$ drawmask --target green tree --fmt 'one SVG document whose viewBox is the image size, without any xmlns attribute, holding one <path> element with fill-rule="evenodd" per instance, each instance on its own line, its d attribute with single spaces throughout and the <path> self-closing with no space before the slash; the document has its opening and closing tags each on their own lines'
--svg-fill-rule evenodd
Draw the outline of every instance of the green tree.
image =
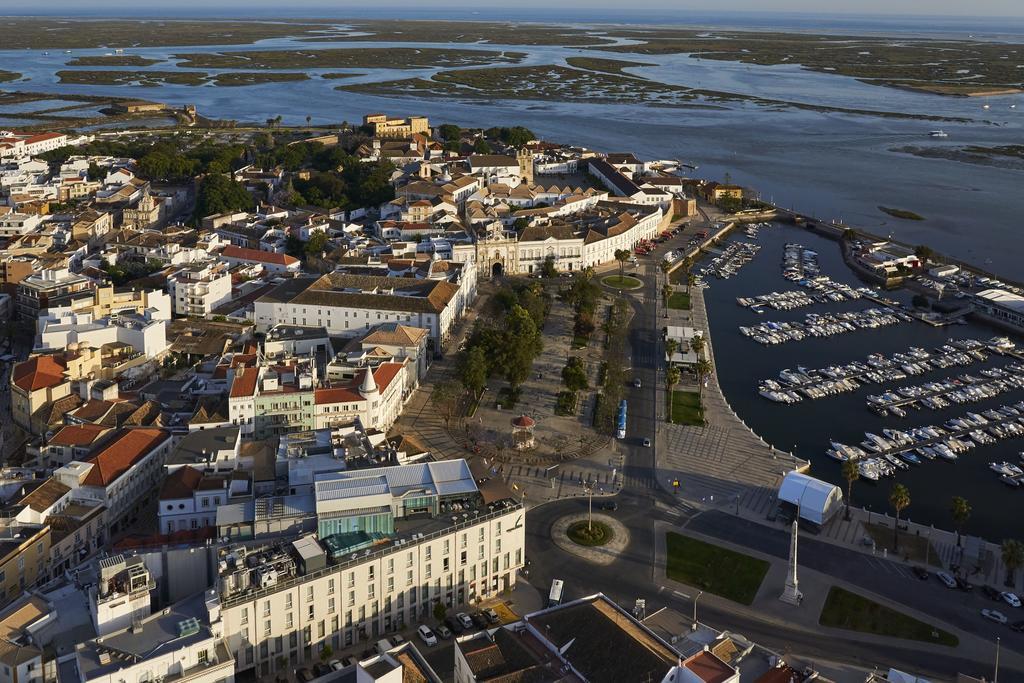
<svg viewBox="0 0 1024 683">
<path fill-rule="evenodd" d="M 695 365 L 695 369 L 697 376 L 699 394 L 701 397 L 704 384 L 703 379 L 712 372 L 712 366 L 709 361 L 702 359 L 698 359 Z"/>
<path fill-rule="evenodd" d="M 438 412 L 444 421 L 446 428 L 449 424 L 451 419 L 454 415 L 462 394 L 461 387 L 455 382 L 447 380 L 435 385 L 430 397 L 431 404 Z"/>
<path fill-rule="evenodd" d="M 254 201 L 252 197 L 245 189 L 243 185 L 222 174 L 212 174 L 203 177 L 199 185 L 196 204 L 196 216 L 201 217 L 235 211 L 247 211 L 253 209 Z"/>
<path fill-rule="evenodd" d="M 619 266 L 619 273 L 620 281 L 623 276 L 624 268 L 625 264 L 628 260 L 631 254 L 628 250 L 616 249 L 614 253 L 614 257 Z"/>
<path fill-rule="evenodd" d="M 87 174 L 87 179 L 94 182 L 102 180 L 106 175 L 107 171 L 94 162 L 91 162 L 88 167 Z"/>
<path fill-rule="evenodd" d="M 517 389 L 527 378 L 532 367 L 533 360 L 542 348 L 542 341 L 536 325 L 528 310 L 515 303 L 506 318 L 506 342 L 501 357 L 503 374 L 513 389 Z"/>
<path fill-rule="evenodd" d="M 436 601 L 433 608 L 433 615 L 436 621 L 439 623 L 443 622 L 447 614 L 447 609 L 445 605 L 442 601 Z"/>
<path fill-rule="evenodd" d="M 857 239 L 858 235 L 854 229 L 850 228 L 845 228 L 842 234 L 842 239 L 846 241 L 852 241 Z"/>
<path fill-rule="evenodd" d="M 689 297 L 692 288 L 696 283 L 696 276 L 687 270 L 686 277 L 686 292 Z"/>
<path fill-rule="evenodd" d="M 899 524 L 902 511 L 910 506 L 911 500 L 909 491 L 906 486 L 900 483 L 895 483 L 890 492 L 888 500 L 895 513 L 894 536 L 894 552 L 898 552 L 899 532 Z"/>
<path fill-rule="evenodd" d="M 311 124 L 312 117 L 310 115 L 306 115 L 306 117 L 305 118 L 307 127 L 309 127 Z"/>
<path fill-rule="evenodd" d="M 325 662 L 329 660 L 333 655 L 333 649 L 329 644 L 325 642 L 320 650 L 319 654 L 321 661 Z"/>
<path fill-rule="evenodd" d="M 705 349 L 706 343 L 703 335 L 694 335 L 690 341 L 690 348 L 692 349 L 699 359 L 703 350 Z"/>
<path fill-rule="evenodd" d="M 951 514 L 957 534 L 957 546 L 961 546 L 961 539 L 964 528 L 971 515 L 972 510 L 968 500 L 960 496 L 953 496 L 951 503 Z"/>
<path fill-rule="evenodd" d="M 579 391 L 587 389 L 589 385 L 585 368 L 581 359 L 577 357 L 574 357 L 569 359 L 561 374 L 563 382 L 569 391 Z"/>
<path fill-rule="evenodd" d="M 1024 566 L 1024 544 L 1017 540 L 1012 539 L 1008 539 L 1003 541 L 1001 548 L 1002 561 L 1007 573 L 1005 581 L 1005 585 L 1010 586 L 1014 586 L 1016 572 L 1020 567 Z"/>
<path fill-rule="evenodd" d="M 442 140 L 447 141 L 458 141 L 461 136 L 461 128 L 454 124 L 443 124 L 437 129 Z"/>
<path fill-rule="evenodd" d="M 494 150 L 485 138 L 479 136 L 474 143 L 473 148 L 474 153 L 479 154 L 491 154 Z"/>
<path fill-rule="evenodd" d="M 552 278 L 557 277 L 558 273 L 555 263 L 555 257 L 552 255 L 548 255 L 545 259 L 541 267 L 541 275 L 545 278 Z"/>
<path fill-rule="evenodd" d="M 666 281 L 662 287 L 662 295 L 664 304 L 667 308 L 668 302 L 673 292 L 673 288 L 671 284 Z"/>
<path fill-rule="evenodd" d="M 666 386 L 669 402 L 669 408 L 667 418 L 668 422 L 673 422 L 674 385 L 677 385 L 681 378 L 680 369 L 671 364 L 666 371 Z"/>
<path fill-rule="evenodd" d="M 845 520 L 850 521 L 850 508 L 852 504 L 852 488 L 854 483 L 859 479 L 860 475 L 859 468 L 855 460 L 850 459 L 843 462 L 842 475 L 847 484 L 847 496 L 845 510 Z"/>
<path fill-rule="evenodd" d="M 321 255 L 326 247 L 328 240 L 327 232 L 321 231 L 315 231 L 310 236 L 308 241 L 306 242 L 304 250 L 306 254 L 317 256 Z"/>
<path fill-rule="evenodd" d="M 478 343 L 467 349 L 461 356 L 459 369 L 462 382 L 475 396 L 479 396 L 485 387 L 489 373 L 489 367 L 485 351 Z"/>
<path fill-rule="evenodd" d="M 666 361 L 670 366 L 672 363 L 672 358 L 678 350 L 679 346 L 679 342 L 673 338 L 667 338 L 664 343 L 666 356 Z"/>
<path fill-rule="evenodd" d="M 933 251 L 929 246 L 921 244 L 923 245 L 917 245 L 914 249 L 915 254 L 921 262 L 922 266 L 925 266 L 935 256 Z"/>
</svg>

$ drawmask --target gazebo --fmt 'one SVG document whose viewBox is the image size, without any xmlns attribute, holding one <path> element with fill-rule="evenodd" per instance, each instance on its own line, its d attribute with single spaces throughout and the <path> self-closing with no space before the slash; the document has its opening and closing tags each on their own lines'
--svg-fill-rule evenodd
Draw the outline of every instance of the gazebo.
<svg viewBox="0 0 1024 683">
<path fill-rule="evenodd" d="M 536 421 L 532 418 L 524 414 L 511 420 L 512 428 L 512 446 L 518 450 L 524 450 L 533 448 L 535 444 L 534 429 L 536 425 Z"/>
</svg>

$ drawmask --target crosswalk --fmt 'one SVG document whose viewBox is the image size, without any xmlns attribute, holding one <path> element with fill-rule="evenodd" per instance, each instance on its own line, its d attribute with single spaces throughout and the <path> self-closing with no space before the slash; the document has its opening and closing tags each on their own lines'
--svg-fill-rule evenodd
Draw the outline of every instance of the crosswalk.
<svg viewBox="0 0 1024 683">
<path fill-rule="evenodd" d="M 681 500 L 666 511 L 665 515 L 666 519 L 675 525 L 682 525 L 696 514 L 698 510 L 694 505 Z"/>
</svg>

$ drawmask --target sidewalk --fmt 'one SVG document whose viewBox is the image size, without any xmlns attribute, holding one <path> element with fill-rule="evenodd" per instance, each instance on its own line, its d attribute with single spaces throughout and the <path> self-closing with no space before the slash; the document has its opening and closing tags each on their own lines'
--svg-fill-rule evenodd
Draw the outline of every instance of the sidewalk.
<svg viewBox="0 0 1024 683">
<path fill-rule="evenodd" d="M 864 643 L 891 646 L 896 642 L 901 648 L 927 653 L 947 655 L 952 653 L 981 662 L 989 662 L 992 654 L 992 642 L 903 605 L 894 605 L 893 608 L 923 622 L 932 624 L 957 636 L 960 642 L 956 648 L 820 626 L 818 620 L 831 586 L 838 586 L 884 605 L 892 603 L 888 599 L 857 586 L 810 569 L 799 567 L 800 588 L 806 598 L 800 606 L 792 606 L 778 600 L 784 588 L 787 576 L 787 564 L 785 560 L 695 532 L 684 528 L 686 535 L 751 556 L 768 561 L 771 565 L 751 605 L 742 605 L 709 593 L 701 595 L 701 604 L 712 604 L 752 619 L 764 621 L 787 630 L 799 629 L 810 637 L 828 637 Z M 695 588 L 669 579 L 665 572 L 665 533 L 679 530 L 667 522 L 655 522 L 655 582 L 660 591 L 670 591 L 680 598 L 695 595 Z M 1024 655 L 1004 649 L 1006 665 L 1024 669 Z"/>
</svg>

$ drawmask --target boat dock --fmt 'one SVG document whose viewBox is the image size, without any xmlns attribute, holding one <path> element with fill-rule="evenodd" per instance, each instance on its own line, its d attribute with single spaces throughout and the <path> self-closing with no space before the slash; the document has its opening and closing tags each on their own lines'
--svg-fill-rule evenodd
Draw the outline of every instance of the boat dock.
<svg viewBox="0 0 1024 683">
<path fill-rule="evenodd" d="M 743 326 L 739 328 L 742 334 L 764 345 L 774 345 L 816 337 L 827 337 L 845 334 L 865 329 L 872 329 L 913 321 L 912 317 L 898 309 L 871 308 L 866 310 L 834 313 L 807 314 L 804 322 L 766 322 L 750 327 Z"/>
<path fill-rule="evenodd" d="M 917 386 L 901 387 L 895 391 L 878 396 L 868 396 L 867 401 L 869 409 L 883 411 L 904 417 L 891 409 L 909 406 L 930 408 L 936 410 L 943 409 L 955 404 L 973 403 L 992 398 L 1006 392 L 1024 388 L 1024 365 L 1016 362 L 1004 368 L 998 368 L 982 370 L 983 377 L 978 377 L 967 374 L 962 375 L 955 379 L 932 382 Z"/>
<path fill-rule="evenodd" d="M 870 354 L 865 361 L 856 361 L 843 365 L 834 365 L 818 369 L 798 368 L 796 372 L 788 369 L 779 372 L 779 380 L 767 379 L 759 383 L 759 392 L 763 397 L 776 402 L 789 404 L 801 402 L 804 398 L 816 399 L 856 390 L 864 383 L 882 384 L 899 381 L 935 370 L 958 366 L 963 367 L 978 362 L 987 362 L 993 353 L 1009 356 L 1024 360 L 1008 338 L 998 337 L 985 342 L 970 338 L 954 340 L 929 352 L 916 347 L 886 357 L 880 354 Z"/>
<path fill-rule="evenodd" d="M 885 429 L 886 438 L 866 433 L 866 440 L 853 447 L 834 442 L 827 455 L 841 461 L 851 460 L 859 463 L 861 476 L 870 481 L 876 481 L 880 478 L 922 463 L 924 459 L 957 460 L 960 454 L 980 445 L 988 445 L 1005 438 L 1024 438 L 1024 400 L 1012 405 L 1005 405 L 982 414 L 968 413 L 963 417 L 951 419 L 941 426 L 927 425 L 904 431 Z M 1007 463 L 992 463 L 992 469 L 998 473 L 1004 484 L 1017 488 L 1024 484 L 1024 473 L 1015 467 L 1013 471 L 1006 467 Z"/>
</svg>

